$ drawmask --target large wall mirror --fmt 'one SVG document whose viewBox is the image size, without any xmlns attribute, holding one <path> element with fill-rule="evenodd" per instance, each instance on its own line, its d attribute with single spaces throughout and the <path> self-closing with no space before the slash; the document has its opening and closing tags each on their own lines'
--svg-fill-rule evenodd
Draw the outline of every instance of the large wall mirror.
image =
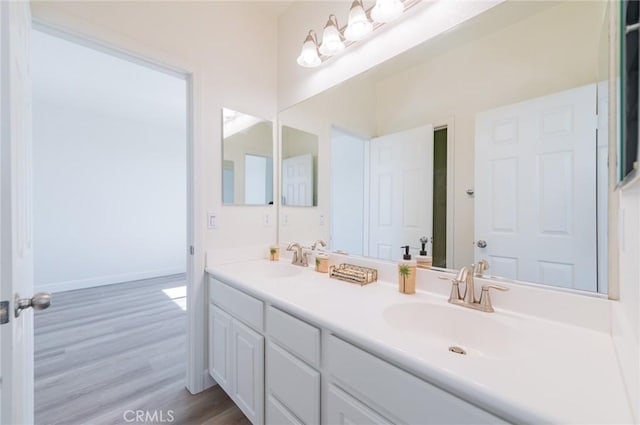
<svg viewBox="0 0 640 425">
<path fill-rule="evenodd" d="M 607 292 L 607 263 L 608 39 L 608 2 L 574 1 L 506 1 L 456 28 L 329 90 L 279 113 L 280 124 L 318 135 L 318 208 L 301 212 L 281 211 L 280 239 L 283 243 L 326 239 L 331 249 L 353 254 L 395 261 L 401 256 L 401 245 L 410 245 L 415 254 L 424 239 L 435 266 L 453 269 L 486 258 L 491 266 L 485 275 L 594 292 Z"/>
<path fill-rule="evenodd" d="M 229 109 L 223 107 L 222 114 L 223 125 L 222 162 L 222 192 L 224 205 L 272 205 L 274 201 L 273 185 L 273 126 L 271 121 L 263 119 Z"/>
</svg>

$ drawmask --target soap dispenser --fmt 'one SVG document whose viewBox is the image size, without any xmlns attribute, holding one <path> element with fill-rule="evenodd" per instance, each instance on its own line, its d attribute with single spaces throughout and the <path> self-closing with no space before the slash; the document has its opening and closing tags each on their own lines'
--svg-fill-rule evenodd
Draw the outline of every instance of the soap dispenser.
<svg viewBox="0 0 640 425">
<path fill-rule="evenodd" d="M 414 294 L 416 286 L 416 261 L 413 260 L 409 252 L 410 247 L 408 245 L 401 247 L 404 251 L 402 260 L 398 264 L 398 276 L 399 292 L 406 294 Z"/>
<path fill-rule="evenodd" d="M 427 256 L 426 245 L 427 241 L 428 243 L 428 239 L 425 235 L 424 237 L 420 238 L 421 248 L 419 255 L 416 256 L 417 263 L 417 267 L 425 269 L 429 269 L 433 266 L 433 261 L 432 256 Z"/>
</svg>

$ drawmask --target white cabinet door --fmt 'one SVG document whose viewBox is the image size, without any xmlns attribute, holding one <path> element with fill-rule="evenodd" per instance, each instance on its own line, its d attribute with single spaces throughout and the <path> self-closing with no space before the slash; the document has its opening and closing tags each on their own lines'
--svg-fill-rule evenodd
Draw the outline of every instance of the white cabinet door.
<svg viewBox="0 0 640 425">
<path fill-rule="evenodd" d="M 210 329 L 209 348 L 209 371 L 211 375 L 222 388 L 229 393 L 232 389 L 231 384 L 231 328 L 232 318 L 228 314 L 211 304 L 209 311 L 209 325 Z"/>
<path fill-rule="evenodd" d="M 338 388 L 334 385 L 330 385 L 329 394 L 327 404 L 327 411 L 328 417 L 326 423 L 336 425 L 367 425 L 371 424 L 380 425 L 388 425 L 391 423 L 375 413 L 354 398 Z"/>
<path fill-rule="evenodd" d="M 253 424 L 262 424 L 264 420 L 264 337 L 236 320 L 232 321 L 232 346 L 231 351 L 233 356 L 232 369 L 233 373 L 232 377 L 233 387 L 231 396 L 238 406 Z"/>
</svg>

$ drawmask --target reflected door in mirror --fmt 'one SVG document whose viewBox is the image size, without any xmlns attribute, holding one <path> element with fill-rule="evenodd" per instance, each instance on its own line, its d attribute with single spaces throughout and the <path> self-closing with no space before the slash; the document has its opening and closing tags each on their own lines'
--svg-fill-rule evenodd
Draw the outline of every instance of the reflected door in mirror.
<svg viewBox="0 0 640 425">
<path fill-rule="evenodd" d="M 597 291 L 596 197 L 596 85 L 585 86 L 480 113 L 476 120 L 476 200 L 475 205 L 476 241 L 485 240 L 487 245 L 476 243 L 476 260 L 486 257 L 491 265 L 491 275 L 591 291 Z"/>
<path fill-rule="evenodd" d="M 281 179 L 282 197 L 281 202 L 283 206 L 313 207 L 317 205 L 318 169 L 319 137 L 315 134 L 287 126 L 282 126 L 282 143 L 281 150 L 282 154 L 281 167 L 282 175 Z"/>
<path fill-rule="evenodd" d="M 311 154 L 304 155 L 283 159 L 282 163 L 283 175 L 282 179 L 283 195 L 283 200 L 282 204 L 288 206 L 313 206 L 313 158 Z"/>
<path fill-rule="evenodd" d="M 430 237 L 432 233 L 433 213 L 432 207 L 433 197 L 433 126 L 429 125 L 372 139 L 370 147 L 371 162 L 370 167 L 370 209 L 369 256 L 384 259 L 401 259 L 401 246 L 408 245 L 417 249 L 421 237 L 425 236 Z M 432 252 L 429 241 L 427 251 Z"/>
</svg>

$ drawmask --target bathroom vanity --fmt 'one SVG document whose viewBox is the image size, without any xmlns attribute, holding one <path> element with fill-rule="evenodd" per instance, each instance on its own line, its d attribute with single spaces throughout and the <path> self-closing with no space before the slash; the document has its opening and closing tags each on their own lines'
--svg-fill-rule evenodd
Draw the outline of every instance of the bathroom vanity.
<svg viewBox="0 0 640 425">
<path fill-rule="evenodd" d="M 484 313 L 448 304 L 444 295 L 448 282 L 437 278 L 444 274 L 433 271 L 420 271 L 421 289 L 414 295 L 400 295 L 394 282 L 380 281 L 364 286 L 338 281 L 312 269 L 279 262 L 259 260 L 209 267 L 209 372 L 254 424 L 425 423 L 627 423 L 632 421 L 610 334 L 596 329 L 512 312 L 496 305 L 496 313 Z M 514 299 L 519 299 L 518 288 L 512 288 Z M 439 288 L 436 292 L 424 291 L 425 287 Z M 450 351 L 452 347 L 461 348 L 465 353 Z M 607 304 L 607 299 L 593 300 Z"/>
</svg>

